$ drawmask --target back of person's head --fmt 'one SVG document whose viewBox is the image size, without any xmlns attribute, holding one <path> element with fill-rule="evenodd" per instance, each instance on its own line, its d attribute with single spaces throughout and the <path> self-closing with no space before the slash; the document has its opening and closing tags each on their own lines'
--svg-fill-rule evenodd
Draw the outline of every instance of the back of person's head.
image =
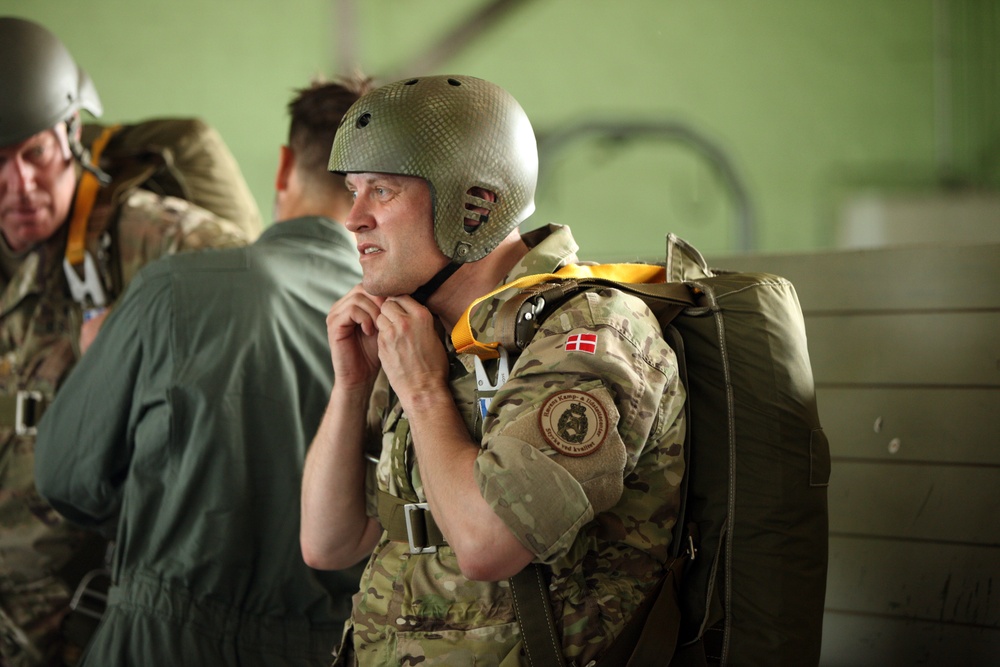
<svg viewBox="0 0 1000 667">
<path fill-rule="evenodd" d="M 62 42 L 46 28 L 29 20 L 13 17 L 0 17 L 0 130 L 0 147 L 19 143 L 38 133 L 68 121 L 72 128 L 79 110 L 83 109 L 98 117 L 103 111 L 97 91 L 87 73 L 79 67 Z"/>
<path fill-rule="evenodd" d="M 288 146 L 294 151 L 297 169 L 300 177 L 309 181 L 310 185 L 330 190 L 344 188 L 342 176 L 330 173 L 327 168 L 329 156 L 336 132 L 345 113 L 360 97 L 372 88 L 372 79 L 360 76 L 350 79 L 343 79 L 332 82 L 318 81 L 297 91 L 294 98 L 287 106 L 291 118 L 289 127 Z"/>
</svg>

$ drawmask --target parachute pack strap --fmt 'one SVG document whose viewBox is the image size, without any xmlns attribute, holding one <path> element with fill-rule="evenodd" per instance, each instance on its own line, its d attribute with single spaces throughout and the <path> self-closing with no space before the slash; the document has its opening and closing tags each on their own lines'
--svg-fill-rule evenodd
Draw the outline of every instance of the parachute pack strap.
<svg viewBox="0 0 1000 667">
<path fill-rule="evenodd" d="M 680 579 L 690 555 L 684 553 L 670 563 L 665 574 L 639 607 L 624 628 L 597 662 L 597 667 L 642 667 L 646 665 L 668 665 L 677 651 L 681 619 L 679 602 Z M 518 620 L 529 665 L 564 665 L 561 636 L 557 629 L 552 613 L 547 584 L 541 566 L 530 564 L 510 580 Z"/>
<path fill-rule="evenodd" d="M 84 263 L 87 223 L 96 200 L 100 185 L 98 178 L 91 171 L 83 169 L 73 208 L 73 214 L 70 224 L 65 258 L 77 271 Z M 90 150 L 92 164 L 98 165 L 101 155 L 112 137 L 120 129 L 121 125 L 114 125 L 105 128 L 92 144 Z"/>
<path fill-rule="evenodd" d="M 505 290 L 527 287 L 549 280 L 558 279 L 557 274 L 535 274 L 522 277 L 500 286 L 487 294 L 474 300 L 465 311 L 453 329 L 451 336 L 453 345 L 459 354 L 472 353 L 482 360 L 498 358 L 500 354 L 496 351 L 500 342 L 482 343 L 476 340 L 472 331 L 470 319 L 472 311 L 483 301 Z"/>
<path fill-rule="evenodd" d="M 498 358 L 497 348 L 502 344 L 498 341 L 483 343 L 476 340 L 472 331 L 470 318 L 473 311 L 480 303 L 503 291 L 511 289 L 523 289 L 548 281 L 568 279 L 599 279 L 613 285 L 615 283 L 648 283 L 663 282 L 666 273 L 662 266 L 650 264 L 626 264 L 580 265 L 571 264 L 564 267 L 553 273 L 526 275 L 502 285 L 471 303 L 455 326 L 451 334 L 454 347 L 459 354 L 471 353 L 483 360 Z"/>
<path fill-rule="evenodd" d="M 516 615 L 521 631 L 527 664 L 533 667 L 560 667 L 565 665 L 562 652 L 562 639 L 556 629 L 548 593 L 548 585 L 541 566 L 533 562 L 515 575 L 510 580 Z"/>
<path fill-rule="evenodd" d="M 522 350 L 533 336 L 547 305 L 560 302 L 567 296 L 580 290 L 579 281 L 567 279 L 556 282 L 547 282 L 522 289 L 508 298 L 500 305 L 494 318 L 493 332 L 500 348 L 515 351 Z"/>
<path fill-rule="evenodd" d="M 664 576 L 643 602 L 610 647 L 597 662 L 597 667 L 641 667 L 647 665 L 674 665 L 673 659 L 677 652 L 681 620 L 679 600 L 680 592 L 680 579 L 689 557 L 687 552 L 671 561 Z"/>
</svg>

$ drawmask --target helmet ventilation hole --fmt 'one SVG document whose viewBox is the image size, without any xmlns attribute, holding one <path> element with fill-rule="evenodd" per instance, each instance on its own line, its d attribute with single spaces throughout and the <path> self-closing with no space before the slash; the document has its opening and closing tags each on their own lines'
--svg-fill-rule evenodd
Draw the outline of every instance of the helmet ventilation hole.
<svg viewBox="0 0 1000 667">
<path fill-rule="evenodd" d="M 497 199 L 497 194 L 478 186 L 474 186 L 465 193 L 472 200 L 467 202 L 463 205 L 467 213 L 463 223 L 464 232 L 471 235 L 477 232 L 488 222 L 490 214 L 496 205 Z"/>
</svg>

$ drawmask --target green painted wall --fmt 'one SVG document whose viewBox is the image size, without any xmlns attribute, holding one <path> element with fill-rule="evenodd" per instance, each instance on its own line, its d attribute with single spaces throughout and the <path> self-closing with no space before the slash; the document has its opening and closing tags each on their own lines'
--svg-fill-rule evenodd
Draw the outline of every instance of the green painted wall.
<svg viewBox="0 0 1000 667">
<path fill-rule="evenodd" d="M 503 85 L 522 102 L 542 140 L 582 122 L 677 125 L 701 140 L 696 145 L 672 135 L 616 142 L 604 137 L 579 138 L 546 155 L 534 223 L 553 221 L 572 224 L 586 256 L 597 259 L 659 256 L 663 231 L 674 230 L 712 255 L 741 250 L 739 227 L 731 190 L 701 146 L 718 150 L 746 187 L 756 220 L 755 248 L 768 251 L 810 250 L 829 246 L 842 197 L 861 189 L 936 189 L 943 172 L 965 183 L 996 187 L 1000 147 L 996 60 L 1000 15 L 994 0 L 715 0 L 523 0 L 508 3 L 511 11 L 459 32 L 472 39 L 429 71 L 478 75 Z M 390 78 L 419 74 L 418 58 L 489 0 L 175 0 L 167 4 L 118 0 L 1 0 L 2 12 L 38 19 L 58 33 L 97 82 L 110 120 L 128 120 L 162 114 L 198 114 L 216 126 L 237 155 L 266 218 L 270 210 L 272 177 L 285 126 L 284 106 L 293 91 L 316 73 L 335 75 L 358 63 L 369 74 Z"/>
</svg>

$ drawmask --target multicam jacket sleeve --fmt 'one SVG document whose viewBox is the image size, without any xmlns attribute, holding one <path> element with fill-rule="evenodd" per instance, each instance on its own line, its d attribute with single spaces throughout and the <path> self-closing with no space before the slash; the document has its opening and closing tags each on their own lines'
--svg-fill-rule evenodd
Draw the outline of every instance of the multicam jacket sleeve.
<svg viewBox="0 0 1000 667">
<path fill-rule="evenodd" d="M 506 384 L 497 392 L 485 421 L 483 448 L 476 467 L 481 490 L 521 542 L 544 562 L 557 563 L 572 550 L 582 528 L 600 514 L 599 524 L 627 543 L 665 559 L 683 472 L 682 445 L 685 425 L 679 417 L 684 398 L 673 353 L 663 339 L 657 322 L 640 299 L 603 289 L 579 295 L 550 316 L 517 361 Z"/>
</svg>

